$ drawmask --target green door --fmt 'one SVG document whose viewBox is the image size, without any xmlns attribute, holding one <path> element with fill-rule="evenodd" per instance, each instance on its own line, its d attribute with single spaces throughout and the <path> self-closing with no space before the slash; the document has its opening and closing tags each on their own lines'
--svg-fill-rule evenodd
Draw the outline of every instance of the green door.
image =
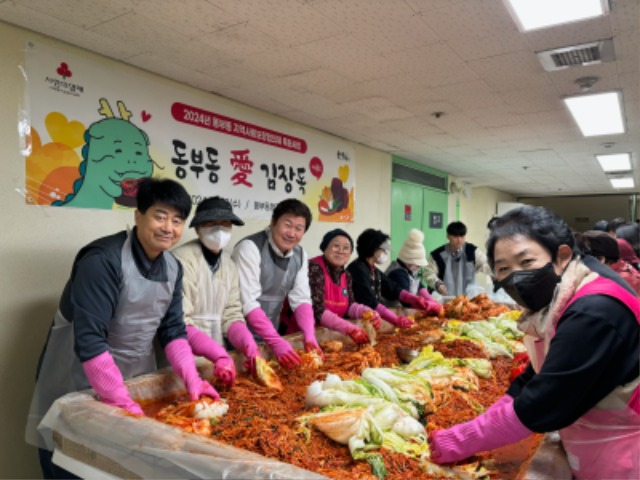
<svg viewBox="0 0 640 480">
<path fill-rule="evenodd" d="M 428 253 L 446 242 L 447 208 L 448 204 L 447 193 L 405 181 L 394 179 L 392 183 L 391 196 L 391 227 L 392 259 L 395 259 L 402 244 L 407 237 L 410 228 L 416 228 L 424 232 L 425 236 L 424 244 L 428 257 Z"/>
</svg>

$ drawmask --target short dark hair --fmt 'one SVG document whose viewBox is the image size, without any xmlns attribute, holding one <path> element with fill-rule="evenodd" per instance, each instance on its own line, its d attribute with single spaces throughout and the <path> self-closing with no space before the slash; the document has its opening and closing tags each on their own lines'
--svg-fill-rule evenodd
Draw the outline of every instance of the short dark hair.
<svg viewBox="0 0 640 480">
<path fill-rule="evenodd" d="M 608 222 L 607 229 L 607 231 L 611 233 L 616 233 L 617 229 L 622 226 L 628 223 L 621 217 L 617 217 Z"/>
<path fill-rule="evenodd" d="M 447 227 L 446 231 L 447 235 L 454 236 L 466 236 L 467 232 L 467 228 L 465 224 L 459 221 L 455 221 L 450 223 Z M 488 226 L 492 223 L 490 222 Z"/>
<path fill-rule="evenodd" d="M 143 214 L 151 207 L 156 204 L 164 204 L 176 209 L 185 220 L 189 216 L 192 206 L 191 199 L 184 187 L 179 183 L 170 179 L 166 179 L 146 178 L 140 182 L 136 198 L 137 202 L 137 209 Z"/>
<path fill-rule="evenodd" d="M 390 239 L 389 235 L 379 230 L 369 228 L 362 232 L 357 239 L 356 246 L 358 257 L 364 259 L 373 257 L 375 253 L 384 243 Z"/>
<path fill-rule="evenodd" d="M 598 231 L 602 231 L 607 232 L 608 225 L 608 221 L 603 219 L 598 221 L 593 225 L 592 230 Z"/>
<path fill-rule="evenodd" d="M 636 254 L 636 256 L 640 256 L 640 224 L 636 223 L 630 223 L 621 226 L 617 228 L 616 232 L 616 237 L 626 240 L 632 247 Z"/>
<path fill-rule="evenodd" d="M 490 267 L 494 269 L 494 251 L 496 242 L 501 239 L 522 235 L 538 243 L 550 253 L 552 261 L 556 260 L 558 248 L 562 245 L 567 245 L 571 247 L 574 258 L 578 252 L 574 235 L 565 221 L 554 212 L 544 207 L 527 205 L 510 210 L 493 221 L 487 243 L 487 257 Z"/>
<path fill-rule="evenodd" d="M 298 217 L 304 217 L 306 222 L 305 231 L 308 231 L 312 221 L 312 215 L 309 207 L 298 199 L 290 198 L 278 203 L 273 212 L 271 221 L 273 225 L 285 214 L 291 214 Z"/>
</svg>

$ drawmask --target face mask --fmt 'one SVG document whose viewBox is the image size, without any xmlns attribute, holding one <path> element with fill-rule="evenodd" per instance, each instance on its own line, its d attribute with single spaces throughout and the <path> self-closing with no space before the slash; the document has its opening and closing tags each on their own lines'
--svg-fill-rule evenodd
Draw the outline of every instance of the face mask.
<svg viewBox="0 0 640 480">
<path fill-rule="evenodd" d="M 412 265 L 408 267 L 408 269 L 415 278 L 417 276 L 419 272 L 421 267 L 420 267 L 416 265 Z"/>
<path fill-rule="evenodd" d="M 509 296 L 510 296 L 520 305 L 534 312 L 537 312 L 551 303 L 556 286 L 561 278 L 556 274 L 552 263 L 547 263 L 544 267 L 532 270 L 525 270 L 515 271 L 499 282 Z"/>
<path fill-rule="evenodd" d="M 385 252 L 383 252 L 376 258 L 375 263 L 379 265 L 381 265 L 385 263 L 388 259 L 388 254 Z"/>
<path fill-rule="evenodd" d="M 207 227 L 199 229 L 199 236 L 200 240 L 208 249 L 216 252 L 222 250 L 228 243 L 231 237 L 231 229 L 219 226 L 215 226 L 211 227 Z"/>
</svg>

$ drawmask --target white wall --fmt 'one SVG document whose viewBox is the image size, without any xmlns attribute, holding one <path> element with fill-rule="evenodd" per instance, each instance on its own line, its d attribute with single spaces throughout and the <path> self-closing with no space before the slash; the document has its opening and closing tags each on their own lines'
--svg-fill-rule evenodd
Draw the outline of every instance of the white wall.
<svg viewBox="0 0 640 480">
<path fill-rule="evenodd" d="M 26 205 L 24 199 L 24 158 L 20 154 L 20 145 L 17 131 L 19 109 L 23 108 L 24 88 L 19 66 L 24 65 L 24 44 L 27 39 L 54 44 L 60 43 L 0 22 L 0 63 L 4 66 L 0 71 L 0 109 L 3 113 L 0 119 L 0 151 L 3 162 L 0 180 L 0 200 L 7 216 L 0 242 L 1 275 L 0 280 L 0 389 L 0 478 L 38 478 L 40 474 L 35 450 L 24 443 L 23 430 L 32 393 L 36 364 L 61 292 L 68 277 L 73 259 L 80 247 L 96 238 L 113 233 L 133 224 L 133 212 L 54 208 Z M 354 144 L 358 185 L 367 187 L 357 189 L 355 223 L 341 226 L 355 236 L 365 228 L 370 226 L 388 231 L 390 223 L 390 178 L 391 160 L 389 155 Z M 318 246 L 324 233 L 337 225 L 314 222 L 302 244 L 312 256 L 319 252 Z M 235 231 L 233 242 L 264 227 L 267 223 L 254 221 Z M 127 70 L 131 67 L 106 59 L 101 59 L 109 68 Z M 189 88 L 166 80 L 177 89 Z M 184 242 L 194 236 L 190 231 L 184 235 Z M 142 77 L 151 74 L 139 72 Z M 229 102 L 221 97 L 219 102 Z"/>
</svg>

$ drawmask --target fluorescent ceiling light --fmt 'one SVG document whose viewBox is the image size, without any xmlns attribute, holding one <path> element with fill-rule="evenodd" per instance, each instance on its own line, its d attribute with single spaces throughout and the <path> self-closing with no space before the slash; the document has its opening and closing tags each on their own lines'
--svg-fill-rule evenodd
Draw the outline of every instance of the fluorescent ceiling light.
<svg viewBox="0 0 640 480">
<path fill-rule="evenodd" d="M 525 31 L 543 28 L 587 19 L 603 15 L 608 12 L 608 0 L 506 0 L 508 6 L 521 30 Z"/>
<path fill-rule="evenodd" d="M 619 92 L 607 92 L 605 93 L 583 95 L 565 98 L 564 100 L 584 136 L 592 136 L 624 133 L 625 129 L 622 114 L 620 96 Z"/>
<path fill-rule="evenodd" d="M 630 188 L 634 188 L 635 185 L 632 177 L 625 177 L 623 178 L 611 178 L 610 181 L 612 186 L 617 189 Z"/>
<path fill-rule="evenodd" d="M 610 172 L 631 171 L 630 153 L 622 153 L 619 154 L 595 155 L 602 168 L 604 172 Z"/>
</svg>

